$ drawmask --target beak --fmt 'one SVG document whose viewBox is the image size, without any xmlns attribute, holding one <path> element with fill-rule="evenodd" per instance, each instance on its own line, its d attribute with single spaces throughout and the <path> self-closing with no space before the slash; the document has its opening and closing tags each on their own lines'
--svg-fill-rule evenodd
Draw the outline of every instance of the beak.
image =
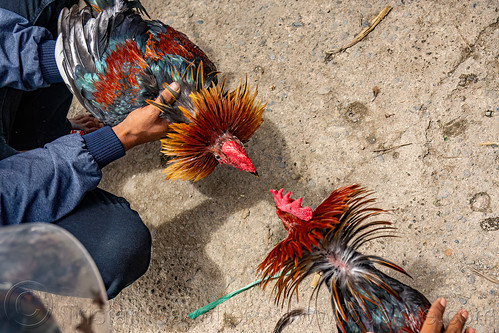
<svg viewBox="0 0 499 333">
<path fill-rule="evenodd" d="M 253 172 L 249 172 L 252 174 L 256 176 L 257 177 L 259 177 L 259 175 L 257 171 Z"/>
</svg>

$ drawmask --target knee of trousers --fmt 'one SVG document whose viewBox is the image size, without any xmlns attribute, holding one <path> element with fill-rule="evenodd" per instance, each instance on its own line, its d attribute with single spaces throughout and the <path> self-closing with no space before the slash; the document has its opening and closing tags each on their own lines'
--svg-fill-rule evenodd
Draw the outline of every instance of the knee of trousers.
<svg viewBox="0 0 499 333">
<path fill-rule="evenodd" d="M 107 291 L 108 297 L 113 298 L 123 289 L 135 281 L 145 273 L 149 266 L 151 254 L 151 235 L 149 230 L 144 224 L 136 211 L 130 210 L 121 222 L 114 235 L 111 235 L 106 244 L 105 252 L 101 258 L 105 262 L 101 262 L 99 266 Z"/>
<path fill-rule="evenodd" d="M 113 298 L 124 288 L 136 280 L 146 272 L 149 266 L 151 251 L 151 234 L 137 212 L 131 209 L 129 203 L 124 199 L 97 188 L 87 194 L 74 211 L 55 223 L 64 228 L 75 236 L 87 250 L 94 261 L 100 273 L 108 294 L 108 298 Z"/>
</svg>

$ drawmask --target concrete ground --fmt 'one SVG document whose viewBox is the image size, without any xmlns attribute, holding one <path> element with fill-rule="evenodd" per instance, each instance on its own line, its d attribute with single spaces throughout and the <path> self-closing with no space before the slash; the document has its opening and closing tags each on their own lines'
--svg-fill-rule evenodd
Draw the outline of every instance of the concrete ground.
<svg viewBox="0 0 499 333">
<path fill-rule="evenodd" d="M 185 33 L 211 57 L 232 89 L 246 74 L 250 85 L 267 104 L 263 124 L 247 146 L 261 178 L 222 166 L 200 182 L 165 181 L 158 142 L 135 148 L 122 159 L 105 168 L 101 187 L 128 199 L 134 209 L 138 211 L 153 234 L 153 253 L 149 272 L 109 303 L 114 332 L 270 332 L 285 310 L 273 304 L 270 291 L 253 288 L 192 321 L 186 314 L 255 280 L 255 268 L 274 245 L 286 235 L 268 190 L 283 187 L 295 197 L 304 196 L 303 204 L 314 208 L 335 188 L 356 182 L 376 192 L 378 206 L 392 211 L 386 218 L 394 223 L 400 237 L 377 240 L 363 248 L 364 253 L 381 255 L 406 268 L 413 280 L 396 273 L 390 274 L 424 293 L 431 301 L 442 295 L 449 300 L 447 318 L 462 306 L 470 311 L 470 325 L 482 333 L 499 329 L 499 285 L 473 272 L 472 268 L 496 279 L 499 275 L 499 146 L 485 143 L 499 141 L 499 3 L 495 1 L 319 1 L 231 0 L 221 1 L 141 0 L 151 15 Z M 327 292 L 322 290 L 317 308 L 321 314 L 304 318 L 291 325 L 285 332 L 335 332 Z M 388 5 L 394 7 L 384 20 L 362 41 L 325 63 L 325 51 L 348 44 L 370 19 Z M 301 287 L 299 306 L 307 306 L 311 289 L 308 282 Z M 373 87 L 379 87 L 379 95 L 373 100 Z"/>
</svg>

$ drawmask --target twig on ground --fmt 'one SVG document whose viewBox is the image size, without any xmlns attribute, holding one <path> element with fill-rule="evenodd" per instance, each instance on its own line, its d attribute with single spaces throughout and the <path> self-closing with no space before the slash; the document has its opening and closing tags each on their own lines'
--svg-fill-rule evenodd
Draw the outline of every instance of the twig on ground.
<svg viewBox="0 0 499 333">
<path fill-rule="evenodd" d="M 479 143 L 479 146 L 499 146 L 499 142 L 481 142 L 483 143 Z"/>
<path fill-rule="evenodd" d="M 499 280 L 495 278 L 485 274 L 479 271 L 473 267 L 471 267 L 470 270 L 475 274 L 479 276 L 484 278 L 489 281 L 496 284 L 499 284 Z"/>
<path fill-rule="evenodd" d="M 393 147 L 378 149 L 372 151 L 376 153 L 381 153 L 383 154 L 388 152 L 405 146 L 412 145 L 412 143 L 407 143 L 405 144 L 398 145 L 396 146 L 391 146 Z"/>
<path fill-rule="evenodd" d="M 393 8 L 390 6 L 386 6 L 370 23 L 370 25 L 361 30 L 355 37 L 353 41 L 346 45 L 337 49 L 326 52 L 325 62 L 329 62 L 335 54 L 342 52 L 354 45 L 366 37 L 381 21 L 391 10 Z"/>
<path fill-rule="evenodd" d="M 374 86 L 372 90 L 373 92 L 373 97 L 371 101 L 371 102 L 375 102 L 374 101 L 378 95 L 380 91 L 379 87 L 378 86 Z"/>
</svg>

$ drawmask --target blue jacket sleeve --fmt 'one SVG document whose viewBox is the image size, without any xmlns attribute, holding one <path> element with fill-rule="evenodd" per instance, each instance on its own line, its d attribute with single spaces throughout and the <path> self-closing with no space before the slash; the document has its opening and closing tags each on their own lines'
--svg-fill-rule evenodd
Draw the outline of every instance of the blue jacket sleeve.
<svg viewBox="0 0 499 333">
<path fill-rule="evenodd" d="M 83 136 L 76 134 L 64 136 L 40 148 L 11 156 L 0 161 L 0 225 L 15 224 L 23 222 L 53 222 L 69 213 L 79 204 L 85 193 L 97 187 L 102 175 L 101 168 L 110 162 L 124 155 L 123 147 L 110 127 L 106 126 L 92 133 L 92 137 Z"/>
<path fill-rule="evenodd" d="M 43 27 L 33 26 L 23 17 L 17 14 L 4 9 L 0 9 L 0 87 L 10 87 L 23 90 L 32 90 L 48 86 L 50 83 L 63 82 L 56 65 L 54 51 L 55 49 L 55 42 L 53 37 L 49 31 Z"/>
</svg>

